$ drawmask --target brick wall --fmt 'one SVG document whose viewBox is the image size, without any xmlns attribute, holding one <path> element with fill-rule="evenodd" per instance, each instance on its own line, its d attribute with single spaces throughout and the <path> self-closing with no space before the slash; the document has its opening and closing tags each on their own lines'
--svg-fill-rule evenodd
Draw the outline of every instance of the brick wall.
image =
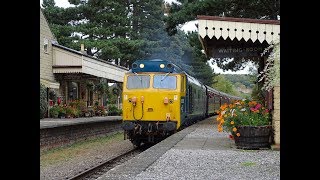
<svg viewBox="0 0 320 180">
<path fill-rule="evenodd" d="M 276 86 L 275 85 L 274 90 L 273 94 L 274 94 L 273 104 L 274 102 L 273 106 L 272 121 L 274 132 L 274 141 L 276 145 L 280 145 L 280 86 Z"/>
<path fill-rule="evenodd" d="M 65 126 L 52 128 L 48 128 L 40 129 L 40 151 L 48 150 L 56 147 L 60 147 L 72 144 L 79 141 L 101 136 L 113 134 L 117 132 L 121 132 L 122 130 L 121 126 L 122 120 L 117 120 L 115 121 L 108 121 L 91 123 L 75 125 Z"/>
</svg>

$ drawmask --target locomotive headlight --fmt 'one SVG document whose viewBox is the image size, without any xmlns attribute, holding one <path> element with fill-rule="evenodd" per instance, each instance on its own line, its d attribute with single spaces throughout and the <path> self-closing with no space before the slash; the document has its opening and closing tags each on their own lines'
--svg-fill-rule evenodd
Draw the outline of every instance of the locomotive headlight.
<svg viewBox="0 0 320 180">
<path fill-rule="evenodd" d="M 165 97 L 164 100 L 164 104 L 168 104 L 168 97 Z"/>
<path fill-rule="evenodd" d="M 160 68 L 164 68 L 166 66 L 164 64 L 160 64 Z"/>
<path fill-rule="evenodd" d="M 137 101 L 137 97 L 133 96 L 135 97 L 132 97 L 131 101 L 133 105 L 134 106 L 135 106 Z"/>
<path fill-rule="evenodd" d="M 144 64 L 140 64 L 139 66 L 140 68 L 144 68 Z"/>
</svg>

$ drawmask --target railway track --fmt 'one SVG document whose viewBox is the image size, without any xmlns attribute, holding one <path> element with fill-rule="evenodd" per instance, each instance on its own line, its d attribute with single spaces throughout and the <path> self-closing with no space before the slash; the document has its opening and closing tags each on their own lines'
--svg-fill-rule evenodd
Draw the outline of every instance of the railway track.
<svg viewBox="0 0 320 180">
<path fill-rule="evenodd" d="M 151 146 L 147 146 L 145 145 L 138 148 L 136 148 L 129 151 L 123 154 L 116 157 L 102 162 L 94 167 L 87 169 L 72 177 L 65 178 L 68 180 L 91 180 L 96 179 L 101 176 L 114 167 L 127 161 L 139 154 Z"/>
</svg>

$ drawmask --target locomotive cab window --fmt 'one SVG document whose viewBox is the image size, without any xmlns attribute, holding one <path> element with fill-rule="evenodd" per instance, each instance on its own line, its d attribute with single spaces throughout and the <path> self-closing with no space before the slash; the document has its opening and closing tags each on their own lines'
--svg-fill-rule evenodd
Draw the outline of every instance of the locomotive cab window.
<svg viewBox="0 0 320 180">
<path fill-rule="evenodd" d="M 127 88 L 130 89 L 144 89 L 149 88 L 150 84 L 150 76 L 148 75 L 130 75 L 132 76 L 128 76 L 127 83 Z"/>
<path fill-rule="evenodd" d="M 177 82 L 177 77 L 175 76 L 168 76 L 167 74 L 165 75 L 155 75 L 153 79 L 154 79 L 153 83 L 153 87 L 155 88 L 164 89 L 176 89 L 177 85 L 176 86 Z"/>
</svg>

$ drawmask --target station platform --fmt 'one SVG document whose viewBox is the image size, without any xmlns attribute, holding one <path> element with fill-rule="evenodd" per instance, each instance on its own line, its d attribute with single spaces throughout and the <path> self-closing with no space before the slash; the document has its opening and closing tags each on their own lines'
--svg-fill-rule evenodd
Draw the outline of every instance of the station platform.
<svg viewBox="0 0 320 180">
<path fill-rule="evenodd" d="M 122 179 L 147 180 L 154 179 L 158 180 L 167 179 L 200 180 L 247 180 L 251 179 L 258 180 L 275 180 L 280 179 L 280 151 L 271 149 L 261 150 L 244 150 L 236 148 L 233 140 L 228 138 L 228 133 L 224 132 L 218 132 L 215 117 L 211 117 L 184 129 L 146 150 L 132 159 L 110 170 L 99 178 L 99 180 L 118 180 Z"/>
<path fill-rule="evenodd" d="M 72 118 L 48 118 L 40 119 L 40 129 L 51 128 L 65 126 L 75 125 L 92 123 L 108 121 L 118 121 L 122 120 L 122 117 L 120 116 L 101 116 L 99 117 L 90 117 Z"/>
</svg>

